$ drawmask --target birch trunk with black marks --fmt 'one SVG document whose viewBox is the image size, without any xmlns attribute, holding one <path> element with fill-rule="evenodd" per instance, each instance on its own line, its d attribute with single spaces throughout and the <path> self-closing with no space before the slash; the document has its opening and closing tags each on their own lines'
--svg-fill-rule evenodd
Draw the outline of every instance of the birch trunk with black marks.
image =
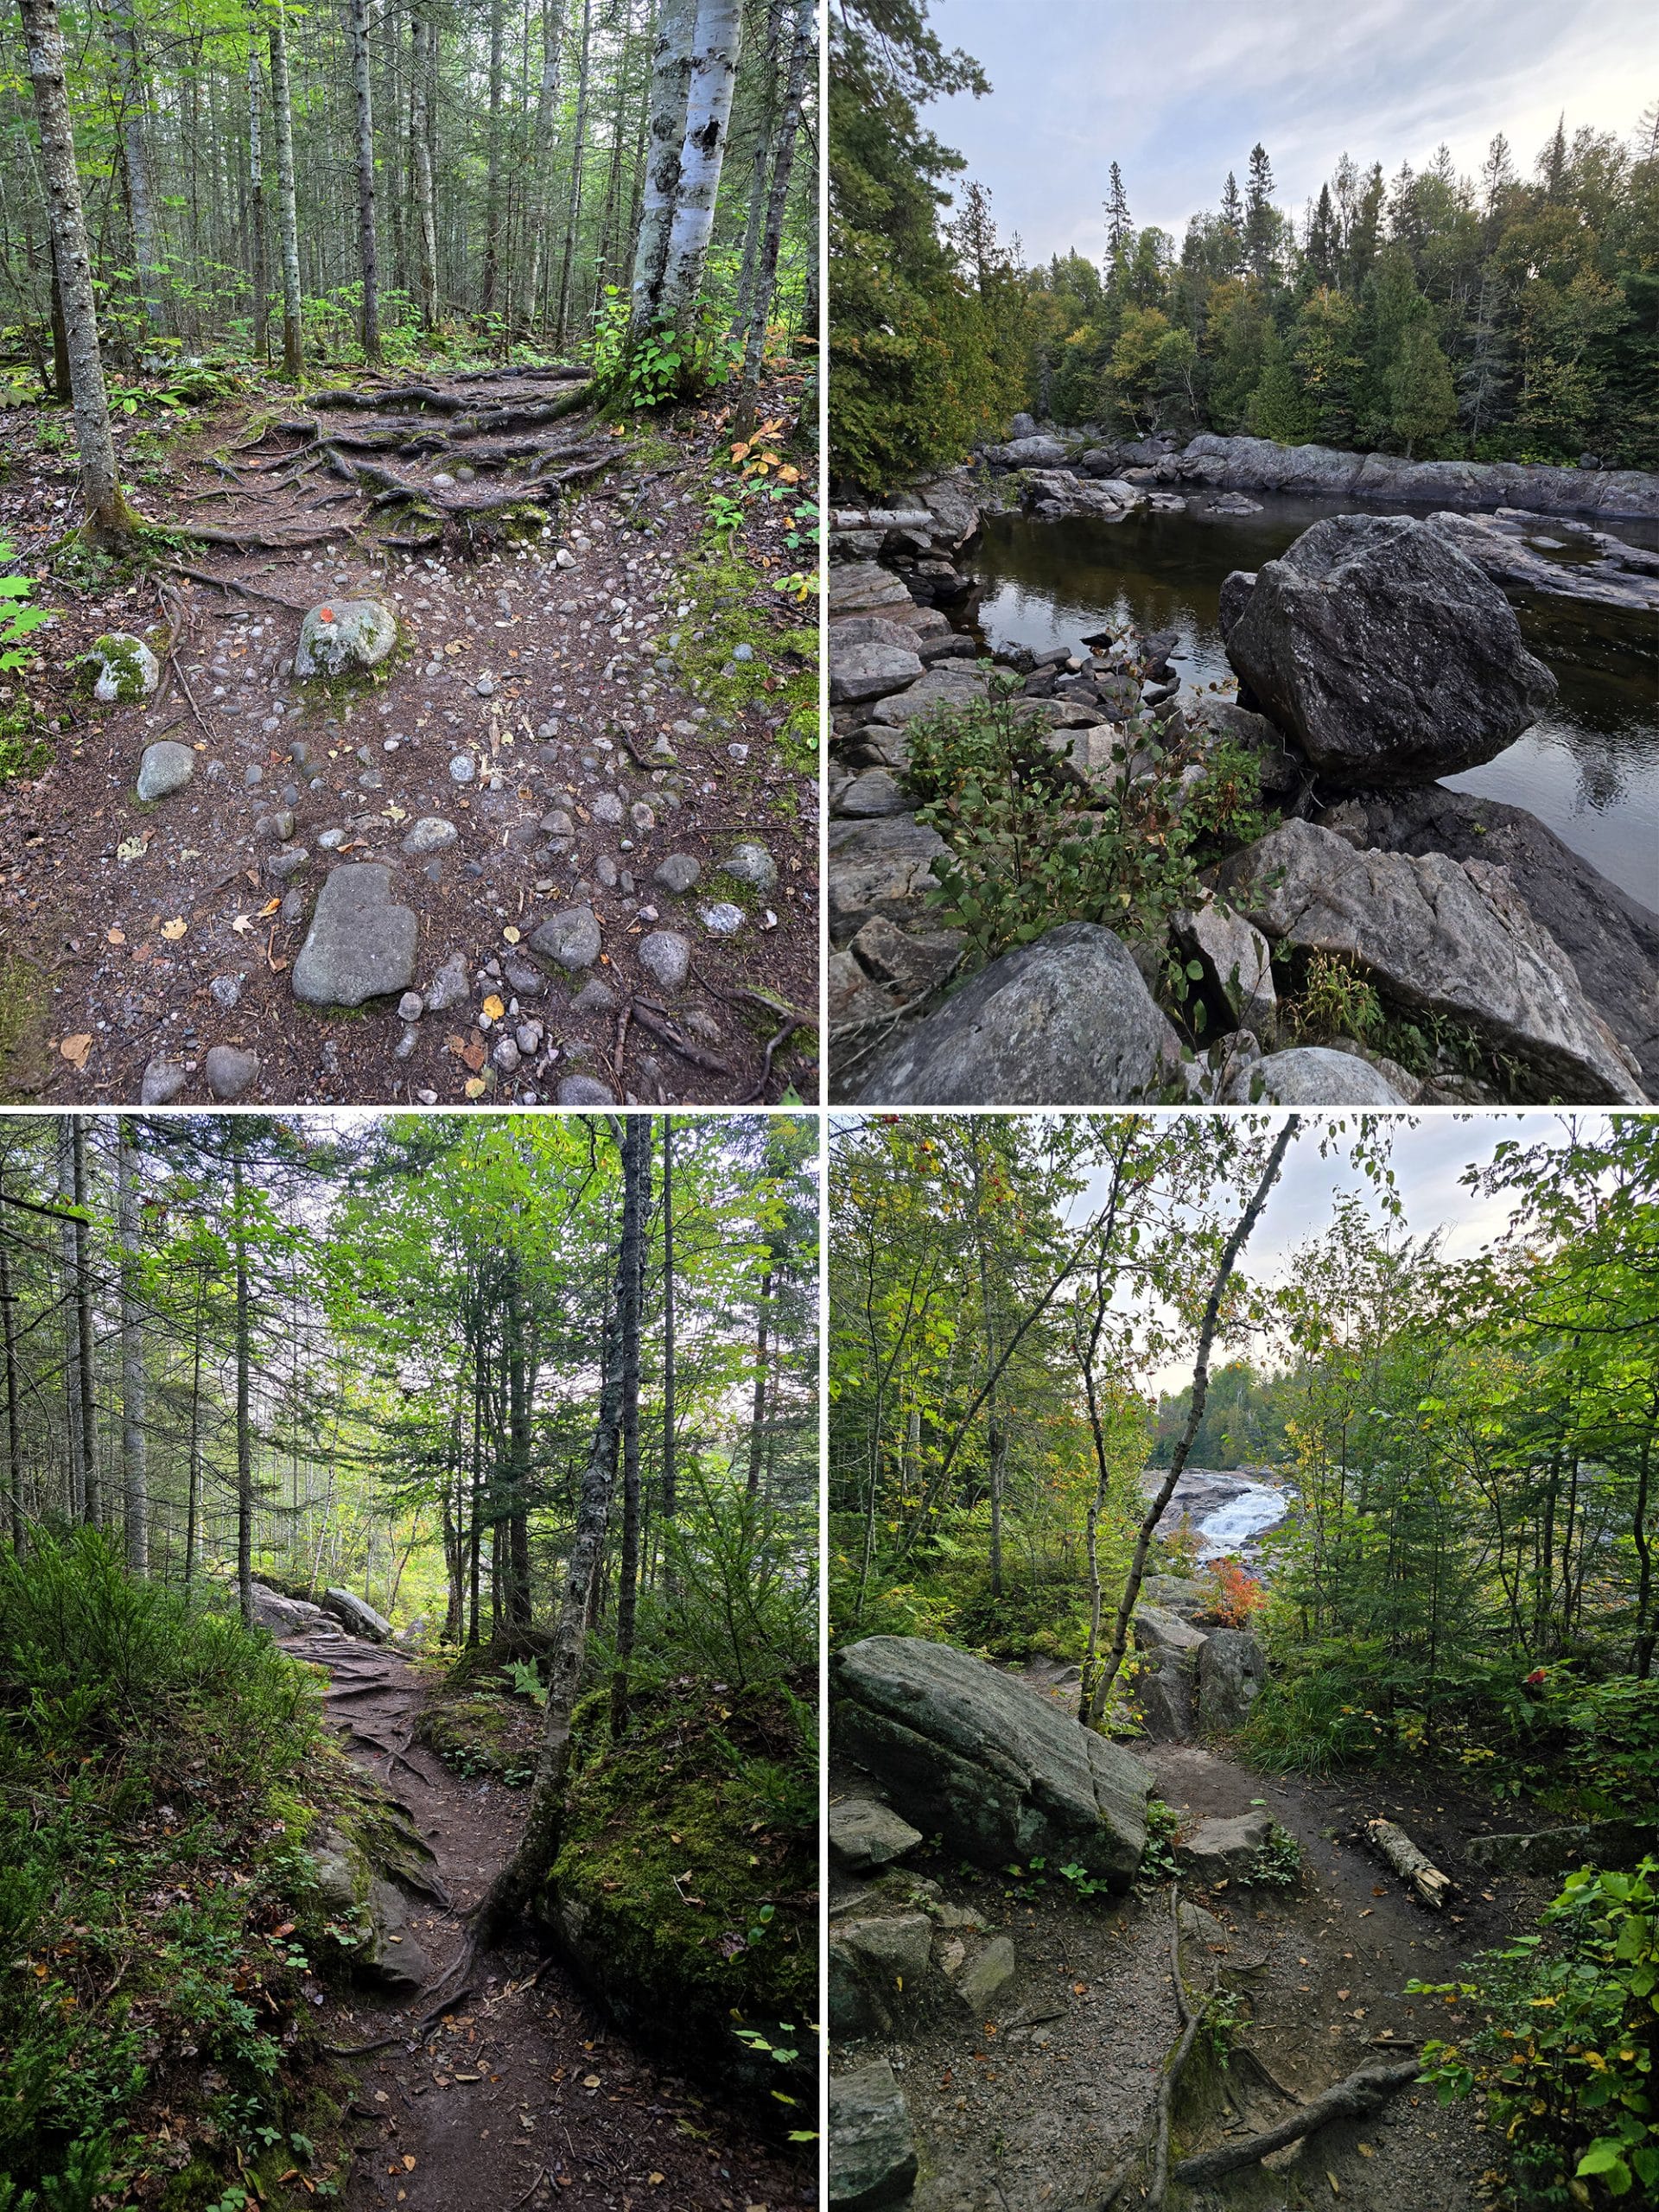
<svg viewBox="0 0 1659 2212">
<path fill-rule="evenodd" d="M 791 179 L 816 18 L 815 0 L 797 0 L 794 32 L 783 108 L 773 142 L 771 184 L 758 265 L 750 301 L 741 398 L 734 426 L 734 436 L 746 438 L 753 430 L 766 334 L 776 289 L 785 210 Z"/>
<path fill-rule="evenodd" d="M 25 1512 L 20 1443 L 16 1320 L 10 1266 L 10 1230 L 4 1206 L 3 1173 L 0 1172 L 0 1345 L 3 1351 L 3 1376 L 5 1399 L 6 1486 L 11 1539 L 15 1553 L 21 1558 L 25 1546 Z"/>
<path fill-rule="evenodd" d="M 644 193 L 634 257 L 631 322 L 635 335 L 652 321 L 661 308 L 670 238 L 678 194 L 696 16 L 696 0 L 662 0 L 657 27 L 650 92 Z"/>
<path fill-rule="evenodd" d="M 249 150 L 249 221 L 253 306 L 253 349 L 256 359 L 264 362 L 269 353 L 269 286 L 262 130 L 262 90 L 257 41 L 251 39 L 248 60 Z"/>
<path fill-rule="evenodd" d="M 251 1589 L 251 1550 L 253 1506 L 251 1420 L 251 1320 L 243 1160 L 238 1154 L 233 1162 L 236 1342 L 237 1576 L 240 1611 L 244 1624 L 251 1629 L 254 1624 Z"/>
<path fill-rule="evenodd" d="M 603 1332 L 600 1398 L 593 1435 L 580 1482 L 576 1514 L 550 1659 L 544 1727 L 528 1814 L 518 1847 L 477 1907 L 472 1931 L 474 1942 L 490 1943 L 519 1916 L 556 1861 L 562 1843 L 574 1710 L 582 1688 L 590 1615 L 596 1596 L 614 1484 L 623 1398 L 622 1316 L 639 1270 L 643 1216 L 640 1164 L 632 1140 L 623 1142 L 624 1205 L 613 1287 Z"/>
<path fill-rule="evenodd" d="M 273 123 L 277 161 L 280 248 L 283 299 L 283 362 L 285 376 L 297 382 L 303 371 L 302 304 L 291 102 L 285 29 L 281 0 L 270 22 L 268 43 L 270 72 Z"/>
<path fill-rule="evenodd" d="M 88 1202 L 84 1117 L 71 1116 L 71 1150 L 73 1200 L 77 1215 L 73 1224 L 74 1299 L 80 1430 L 83 1441 L 86 1518 L 88 1525 L 100 1526 L 105 1516 L 98 1448 L 92 1281 L 89 1258 L 90 1234 L 86 1216 Z"/>
<path fill-rule="evenodd" d="M 1287 1150 L 1300 1128 L 1300 1116 L 1290 1114 L 1280 1131 L 1255 1188 L 1224 1247 L 1204 1308 L 1194 1363 L 1190 1412 L 1173 1452 L 1169 1471 L 1140 1525 L 1128 1577 L 1115 1620 L 1112 1642 L 1090 1703 L 1086 1724 L 1097 1725 L 1125 1658 L 1131 1620 L 1143 1580 L 1154 1535 L 1183 1471 L 1200 1423 L 1208 1388 L 1210 1357 L 1218 1324 L 1221 1303 L 1243 1251 L 1280 1173 Z"/>
<path fill-rule="evenodd" d="M 362 286 L 361 340 L 366 362 L 378 368 L 382 359 L 378 311 L 378 263 L 375 203 L 374 153 L 366 0 L 347 0 L 356 121 L 356 161 L 359 252 Z"/>
<path fill-rule="evenodd" d="M 665 313 L 676 320 L 694 307 L 699 296 L 728 143 L 731 105 L 741 34 L 741 0 L 699 0 L 677 199 L 669 238 L 661 303 Z"/>
<path fill-rule="evenodd" d="M 141 1185 L 138 1157 L 131 1140 L 129 1117 L 118 1115 L 116 1165 L 120 1269 L 123 1494 L 126 1558 L 130 1571 L 141 1577 L 148 1573 L 148 1503 L 145 1374 L 141 1272 Z"/>
<path fill-rule="evenodd" d="M 42 176 L 60 295 L 85 509 L 84 534 L 94 543 L 118 543 L 143 526 L 125 498 L 118 480 L 101 359 L 90 251 L 66 85 L 64 46 L 56 0 L 19 0 L 41 144 Z"/>
<path fill-rule="evenodd" d="M 66 1418 L 66 1517 L 78 1522 L 86 1518 L 86 1440 L 81 1419 L 75 1226 L 73 1211 L 75 1202 L 73 1116 L 58 1116 L 54 1131 L 57 1199 L 60 1211 L 59 1261 L 61 1286 L 60 1305 L 62 1324 L 64 1395 Z"/>
</svg>

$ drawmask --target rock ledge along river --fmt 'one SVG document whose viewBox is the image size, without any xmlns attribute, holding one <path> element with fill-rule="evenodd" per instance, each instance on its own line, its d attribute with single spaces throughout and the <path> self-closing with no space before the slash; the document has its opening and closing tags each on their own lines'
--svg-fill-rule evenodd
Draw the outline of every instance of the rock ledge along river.
<svg viewBox="0 0 1659 2212">
<path fill-rule="evenodd" d="M 1083 636 L 1132 622 L 1144 632 L 1176 632 L 1176 670 L 1186 685 L 1230 682 L 1217 612 L 1221 580 L 1233 569 L 1256 570 L 1324 517 L 1355 511 L 1355 502 L 1262 494 L 1255 513 L 1216 512 L 1207 493 L 1188 499 L 1182 512 L 1141 510 L 1116 523 L 991 515 L 963 563 L 978 582 L 967 614 L 977 639 L 989 647 L 1078 648 Z M 1446 779 L 1447 786 L 1529 809 L 1599 871 L 1649 907 L 1659 904 L 1659 687 L 1650 616 L 1517 589 L 1511 594 L 1526 644 L 1556 675 L 1560 695 L 1553 710 L 1492 762 Z M 1615 534 L 1634 544 L 1659 544 L 1659 525 L 1624 521 Z"/>
</svg>

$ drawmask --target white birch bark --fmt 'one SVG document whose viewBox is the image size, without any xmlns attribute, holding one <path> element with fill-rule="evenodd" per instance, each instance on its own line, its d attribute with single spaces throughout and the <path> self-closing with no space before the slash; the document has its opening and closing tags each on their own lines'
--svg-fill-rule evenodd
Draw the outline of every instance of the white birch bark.
<svg viewBox="0 0 1659 2212">
<path fill-rule="evenodd" d="M 728 141 L 732 98 L 741 33 L 741 0 L 699 0 L 677 196 L 669 239 L 662 298 L 664 311 L 677 319 L 694 307 L 699 298 Z"/>
<path fill-rule="evenodd" d="M 372 113 L 370 79 L 367 0 L 347 0 L 356 118 L 356 157 L 362 298 L 361 336 L 365 359 L 371 365 L 378 366 L 382 359 L 378 318 L 378 268 L 375 207 Z"/>
<path fill-rule="evenodd" d="M 283 357 L 285 375 L 297 381 L 302 374 L 302 314 L 291 102 L 284 21 L 280 0 L 270 24 L 269 39 L 273 122 L 278 170 L 279 226 L 283 297 Z"/>
<path fill-rule="evenodd" d="M 651 88 L 645 188 L 635 255 L 632 283 L 632 327 L 636 333 L 650 323 L 660 307 L 670 236 L 678 191 L 696 14 L 696 0 L 662 0 L 658 17 Z"/>
</svg>

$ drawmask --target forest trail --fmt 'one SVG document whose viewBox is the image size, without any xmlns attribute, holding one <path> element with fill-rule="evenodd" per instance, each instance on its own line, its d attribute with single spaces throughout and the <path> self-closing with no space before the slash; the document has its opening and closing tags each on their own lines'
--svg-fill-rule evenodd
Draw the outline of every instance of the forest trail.
<svg viewBox="0 0 1659 2212">
<path fill-rule="evenodd" d="M 346 2111 L 353 2156 L 344 2201 L 349 2212 L 404 2204 L 410 2212 L 523 2212 L 556 2204 L 575 2212 L 805 2212 L 801 2174 L 741 2133 L 741 2126 L 608 2027 L 559 1960 L 528 1948 L 480 1953 L 466 1995 L 422 2037 L 398 2040 L 359 2061 L 361 2085 Z M 410 1741 L 423 1694 L 417 1675 L 399 1655 L 341 1633 L 321 1631 L 281 1641 L 285 1650 L 327 1671 L 325 1708 L 354 1760 L 399 1799 L 429 1847 L 449 1906 L 412 1900 L 408 1928 L 437 1976 L 463 1948 L 462 1919 L 512 1847 L 526 1796 L 486 1779 L 463 1781 Z M 329 2042 L 372 2044 L 425 2007 L 366 1996 L 347 2005 L 333 1997 L 319 2018 Z"/>
<path fill-rule="evenodd" d="M 707 474 L 726 440 L 717 410 L 654 420 L 645 437 L 582 408 L 573 370 L 505 370 L 360 378 L 351 393 L 260 396 L 178 439 L 141 499 L 158 523 L 177 518 L 221 534 L 134 581 L 107 569 L 63 607 L 31 695 L 64 725 L 54 766 L 10 791 L 0 832 L 0 917 L 50 984 L 34 1053 L 11 1079 L 32 1098 L 66 1103 L 744 1103 L 811 1094 L 817 992 L 816 785 L 779 732 L 815 683 L 816 629 L 773 582 L 811 556 L 785 550 L 786 512 L 759 501 L 744 524 L 741 568 L 708 569 Z M 301 1003 L 293 974 L 323 880 L 337 863 L 384 863 L 391 901 L 416 917 L 414 968 L 360 1007 Z M 399 639 L 372 678 L 297 680 L 293 658 L 307 609 L 368 598 L 396 615 Z M 160 690 L 149 701 L 98 707 L 77 690 L 77 660 L 105 631 L 170 632 Z M 0 523 L 32 564 L 61 529 L 72 464 L 40 448 L 17 456 Z M 148 804 L 134 791 L 144 747 L 166 739 L 194 756 L 189 781 Z M 567 963 L 527 957 L 540 924 L 575 911 L 588 944 Z M 799 406 L 801 378 L 780 376 L 761 396 L 773 418 Z M 640 941 L 667 931 L 677 947 L 641 964 Z M 424 1002 L 408 1021 L 397 1012 L 405 979 Z M 208 1083 L 213 1047 L 229 1047 L 228 1075 Z M 22 445 L 30 416 L 5 423 Z"/>
</svg>

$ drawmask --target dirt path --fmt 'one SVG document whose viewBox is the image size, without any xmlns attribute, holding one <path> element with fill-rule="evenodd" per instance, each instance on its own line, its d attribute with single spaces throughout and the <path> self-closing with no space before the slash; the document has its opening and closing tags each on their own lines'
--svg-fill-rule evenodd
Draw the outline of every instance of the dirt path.
<svg viewBox="0 0 1659 2212">
<path fill-rule="evenodd" d="M 803 685 L 816 697 L 814 619 L 766 580 L 715 603 L 703 502 L 722 420 L 705 412 L 632 436 L 586 414 L 542 421 L 572 391 L 569 373 L 424 376 L 425 399 L 394 390 L 371 410 L 246 405 L 175 448 L 143 505 L 223 534 L 177 556 L 200 576 L 92 575 L 79 594 L 48 575 L 38 596 L 62 611 L 29 694 L 63 724 L 54 765 L 0 805 L 0 932 L 45 974 L 34 1040 L 9 1077 L 17 1094 L 84 1105 L 138 1103 L 151 1072 L 149 1103 L 552 1103 L 573 1081 L 590 1087 L 575 1103 L 734 1103 L 815 1095 L 816 1032 L 785 1011 L 817 1008 L 817 781 L 784 728 Z M 293 975 L 323 880 L 338 864 L 385 863 L 391 900 L 415 914 L 416 1018 L 399 1019 L 401 982 L 356 1008 L 299 1002 Z M 372 684 L 302 683 L 291 673 L 302 617 L 313 606 L 374 598 L 396 615 L 400 639 Z M 74 689 L 75 660 L 106 629 L 145 632 L 172 625 L 175 652 L 156 700 L 99 707 Z M 68 474 L 63 456 L 35 454 L 34 474 L 0 497 L 1 521 L 25 553 L 62 527 L 48 486 Z M 574 909 L 592 912 L 601 950 L 575 970 L 527 957 L 537 926 Z M 194 753 L 190 782 L 148 804 L 134 791 L 144 747 L 166 739 Z M 778 576 L 806 563 L 770 518 L 746 529 L 741 550 Z M 643 940 L 669 931 L 690 949 L 684 984 L 639 961 Z M 237 1090 L 209 1090 L 207 1057 L 217 1045 L 257 1062 Z M 754 633 L 720 669 L 707 661 L 730 620 Z M 753 881 L 728 872 L 743 845 L 764 849 Z"/>
<path fill-rule="evenodd" d="M 609 2029 L 567 1970 L 551 1955 L 528 1949 L 482 1954 L 474 1972 L 470 1994 L 428 2032 L 359 2061 L 359 2089 L 346 2110 L 354 2157 L 344 2201 L 349 2212 L 404 2204 L 410 2212 L 529 2212 L 555 2204 L 583 2212 L 802 2212 L 817 2200 L 799 2171 L 772 2155 L 734 2118 Z M 439 1973 L 462 1948 L 461 1916 L 476 1900 L 515 1840 L 524 1796 L 489 1782 L 462 1782 L 409 1739 L 422 1697 L 416 1677 L 399 1656 L 340 1633 L 289 1639 L 285 1649 L 327 1669 L 327 1711 L 359 1764 L 393 1790 L 430 1847 L 450 1908 L 412 1900 L 408 1931 Z M 371 1997 L 348 2005 L 332 1999 L 321 2018 L 329 2042 L 368 2043 L 397 2031 L 406 2008 Z"/>
</svg>

